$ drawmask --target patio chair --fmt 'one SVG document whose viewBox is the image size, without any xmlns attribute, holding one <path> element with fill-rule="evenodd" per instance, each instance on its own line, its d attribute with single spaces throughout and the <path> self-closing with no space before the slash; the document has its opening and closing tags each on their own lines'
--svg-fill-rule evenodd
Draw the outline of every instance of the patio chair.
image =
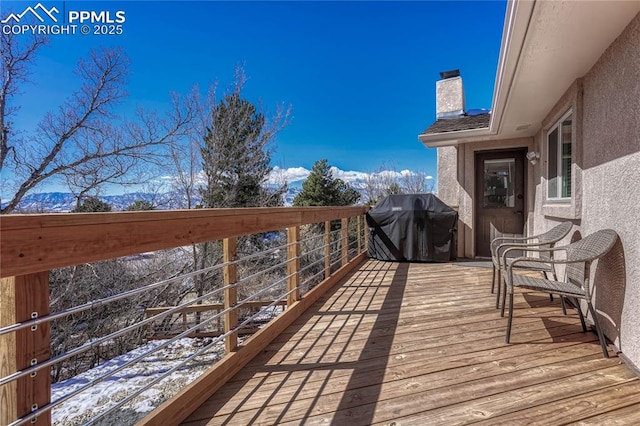
<svg viewBox="0 0 640 426">
<path fill-rule="evenodd" d="M 567 221 L 561 223 L 544 233 L 528 237 L 498 237 L 492 240 L 490 247 L 493 265 L 493 273 L 491 290 L 493 294 L 497 281 L 496 308 L 500 308 L 500 300 L 501 286 L 503 291 L 502 308 L 501 315 L 504 316 L 504 307 L 506 296 L 506 287 L 502 287 L 502 272 L 510 264 L 511 259 L 503 255 L 516 250 L 527 250 L 530 248 L 553 248 L 555 244 L 567 235 L 573 226 L 571 222 Z M 533 263 L 525 262 L 520 262 L 517 268 L 521 270 L 525 270 L 541 272 L 546 278 L 550 278 L 550 274 L 555 280 L 555 272 L 553 268 L 550 264 L 537 262 Z M 541 259 L 550 259 L 551 257 L 545 253 L 540 253 Z M 562 299 L 563 312 L 565 312 L 564 300 Z M 507 263 L 502 262 L 503 256 Z"/>
<path fill-rule="evenodd" d="M 513 300 L 514 286 L 530 290 L 559 294 L 562 296 L 585 300 L 592 317 L 597 334 L 605 357 L 609 357 L 605 339 L 600 328 L 595 310 L 591 302 L 590 268 L 593 261 L 607 254 L 615 243 L 618 237 L 615 231 L 608 229 L 596 232 L 580 240 L 568 245 L 549 249 L 527 249 L 531 251 L 536 251 L 541 254 L 546 253 L 554 257 L 547 259 L 522 257 L 514 259 L 507 268 L 506 279 L 506 285 L 509 297 L 509 310 L 506 337 L 506 343 L 510 342 L 513 313 Z M 531 262 L 533 263 L 562 264 L 566 265 L 563 281 L 536 278 L 526 275 L 514 274 L 514 269 L 518 269 L 518 264 Z M 587 331 L 583 315 L 578 303 L 577 308 L 579 313 L 583 331 Z M 556 257 L 557 252 L 565 252 L 563 260 Z"/>
</svg>

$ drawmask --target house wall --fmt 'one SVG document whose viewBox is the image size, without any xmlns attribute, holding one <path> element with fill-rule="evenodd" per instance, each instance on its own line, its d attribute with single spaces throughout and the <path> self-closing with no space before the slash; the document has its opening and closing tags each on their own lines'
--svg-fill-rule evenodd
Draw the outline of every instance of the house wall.
<svg viewBox="0 0 640 426">
<path fill-rule="evenodd" d="M 640 47 L 640 14 L 638 14 L 585 75 L 574 82 L 551 110 L 543 121 L 541 131 L 532 138 L 462 144 L 456 147 L 438 148 L 438 194 L 447 204 L 458 205 L 462 230 L 459 234 L 459 256 L 474 257 L 473 208 L 475 152 L 483 150 L 524 147 L 541 153 L 541 160 L 535 165 L 527 165 L 527 229 L 530 234 L 541 233 L 563 221 L 571 220 L 575 227 L 562 243 L 568 243 L 601 229 L 612 228 L 621 238 L 608 255 L 592 267 L 591 278 L 594 284 L 594 301 L 600 322 L 608 339 L 622 352 L 621 356 L 640 372 Z M 546 133 L 570 108 L 573 112 L 573 131 L 572 202 L 556 203 L 546 201 Z"/>
<path fill-rule="evenodd" d="M 462 215 L 459 209 L 460 203 L 460 185 L 457 184 L 458 156 L 458 147 L 442 147 L 437 149 L 437 172 L 438 184 L 437 192 L 440 199 L 454 209 L 458 210 L 459 214 L 457 242 L 457 257 L 464 257 L 464 240 L 466 231 L 464 222 L 461 219 Z"/>
<path fill-rule="evenodd" d="M 534 138 L 518 138 L 517 139 L 497 140 L 464 144 L 453 147 L 438 147 L 438 197 L 449 205 L 458 206 L 459 217 L 458 236 L 458 256 L 471 258 L 475 257 L 474 212 L 473 198 L 475 189 L 475 154 L 480 151 L 501 150 L 515 148 L 526 148 L 529 152 L 534 146 Z M 525 161 L 526 168 L 525 173 L 527 200 L 526 199 L 527 219 L 533 212 L 533 204 L 535 189 L 533 170 Z M 529 219 L 524 227 L 529 227 Z"/>
<path fill-rule="evenodd" d="M 546 160 L 545 143 L 546 131 L 570 108 L 574 110 L 573 198 L 571 203 L 555 204 L 546 201 L 546 161 L 541 161 L 535 168 L 535 207 L 533 215 L 533 228 L 536 233 L 549 229 L 560 221 L 570 219 L 575 223 L 574 230 L 567 239 L 576 239 L 604 228 L 614 229 L 621 239 L 609 254 L 592 269 L 595 286 L 594 302 L 599 315 L 598 319 L 607 336 L 633 365 L 640 368 L 640 48 L 640 13 L 603 54 L 586 75 L 575 81 L 550 112 L 544 121 L 542 129 L 535 138 L 536 150 L 542 153 L 542 159 Z"/>
</svg>

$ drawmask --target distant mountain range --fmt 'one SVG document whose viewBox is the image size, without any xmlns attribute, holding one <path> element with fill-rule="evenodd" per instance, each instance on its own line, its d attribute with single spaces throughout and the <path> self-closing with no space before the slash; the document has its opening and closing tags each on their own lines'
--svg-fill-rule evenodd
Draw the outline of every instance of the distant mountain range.
<svg viewBox="0 0 640 426">
<path fill-rule="evenodd" d="M 116 195 L 98 196 L 99 199 L 111 205 L 113 211 L 123 211 L 136 201 L 143 200 L 150 202 L 159 210 L 179 209 L 186 208 L 186 199 L 183 194 L 175 193 L 164 193 L 160 194 L 139 192 Z M 76 207 L 76 199 L 74 195 L 70 193 L 56 192 L 48 192 L 46 193 L 39 193 L 29 194 L 24 197 L 20 203 L 16 212 L 35 213 L 69 212 Z M 284 196 L 284 202 L 286 206 L 291 206 L 293 202 L 294 197 L 301 191 L 301 187 L 290 186 Z M 200 201 L 199 196 L 194 201 L 195 205 Z M 2 203 L 3 208 L 7 203 Z"/>
</svg>

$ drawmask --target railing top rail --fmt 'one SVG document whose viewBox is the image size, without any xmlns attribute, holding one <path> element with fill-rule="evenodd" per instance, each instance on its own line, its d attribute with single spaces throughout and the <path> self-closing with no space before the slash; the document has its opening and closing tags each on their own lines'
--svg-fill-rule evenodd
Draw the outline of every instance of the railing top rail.
<svg viewBox="0 0 640 426">
<path fill-rule="evenodd" d="M 350 207 L 286 207 L 264 208 L 214 209 L 131 212 L 16 215 L 4 215 L 0 217 L 0 277 L 30 274 L 51 269 L 182 246 L 209 241 L 283 229 L 288 227 L 339 219 L 364 214 L 368 209 L 363 206 Z"/>
</svg>

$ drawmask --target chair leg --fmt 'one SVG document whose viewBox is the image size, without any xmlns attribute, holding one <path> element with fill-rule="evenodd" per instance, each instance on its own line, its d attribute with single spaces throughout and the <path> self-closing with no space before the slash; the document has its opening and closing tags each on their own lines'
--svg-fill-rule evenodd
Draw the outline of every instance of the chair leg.
<svg viewBox="0 0 640 426">
<path fill-rule="evenodd" d="M 495 289 L 496 269 L 495 263 L 493 266 L 492 282 L 491 291 L 492 295 L 493 294 Z"/>
<path fill-rule="evenodd" d="M 505 281 L 503 284 L 502 282 L 503 289 L 502 302 L 501 313 L 501 317 L 504 317 L 505 305 L 507 294 L 507 286 Z M 511 301 L 510 301 L 512 304 L 513 294 L 514 293 L 511 293 Z"/>
<path fill-rule="evenodd" d="M 560 296 L 561 303 L 563 314 L 564 315 L 566 316 L 567 314 L 565 301 L 565 297 L 564 296 Z"/>
<path fill-rule="evenodd" d="M 500 297 L 502 282 L 502 275 L 501 270 L 499 267 L 497 270 L 497 281 L 496 300 L 496 308 L 497 310 L 500 306 Z"/>
<path fill-rule="evenodd" d="M 507 326 L 506 337 L 506 344 L 510 343 L 510 337 L 512 324 L 513 308 L 513 293 L 512 291 L 509 295 L 509 309 Z M 503 305 L 503 310 L 504 308 L 504 303 Z"/>
<path fill-rule="evenodd" d="M 609 359 L 609 354 L 607 348 L 605 338 L 599 326 L 599 324 L 595 310 L 592 305 L 590 301 L 587 300 L 588 307 L 594 322 L 594 323 L 602 349 L 604 357 Z"/>
<path fill-rule="evenodd" d="M 544 278 L 548 280 L 549 278 L 548 272 L 546 271 L 542 271 Z M 549 293 L 550 301 L 552 302 L 554 301 L 553 294 L 551 293 Z M 555 281 L 555 276 L 554 279 Z M 565 314 L 566 316 L 566 313 Z"/>
<path fill-rule="evenodd" d="M 580 304 L 577 298 L 574 298 L 574 302 L 576 306 L 576 308 L 579 314 L 583 331 L 583 332 L 587 333 L 587 329 L 583 313 L 582 312 Z"/>
</svg>

